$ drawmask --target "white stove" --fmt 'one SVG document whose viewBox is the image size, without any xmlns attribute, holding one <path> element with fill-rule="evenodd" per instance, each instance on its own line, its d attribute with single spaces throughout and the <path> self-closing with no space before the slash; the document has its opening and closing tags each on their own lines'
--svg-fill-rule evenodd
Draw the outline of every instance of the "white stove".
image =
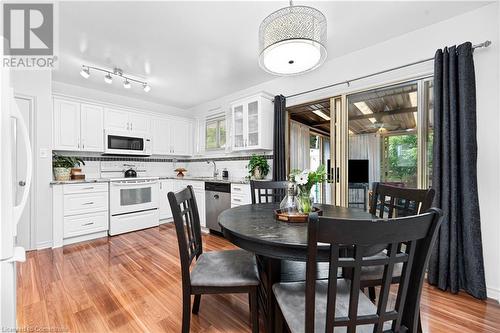
<svg viewBox="0 0 500 333">
<path fill-rule="evenodd" d="M 145 167 L 143 162 L 132 163 L 131 162 L 103 162 L 101 166 L 101 177 L 109 179 L 110 181 L 109 201 L 110 205 L 110 224 L 109 233 L 111 236 L 137 230 L 153 227 L 159 225 L 159 177 L 147 177 Z M 138 177 L 124 178 L 124 171 L 133 168 L 137 173 Z"/>
</svg>

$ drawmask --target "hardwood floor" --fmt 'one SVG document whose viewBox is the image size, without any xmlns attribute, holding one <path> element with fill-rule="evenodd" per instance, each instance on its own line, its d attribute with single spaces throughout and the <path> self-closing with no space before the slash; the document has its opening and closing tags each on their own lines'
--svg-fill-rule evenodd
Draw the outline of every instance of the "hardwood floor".
<svg viewBox="0 0 500 333">
<path fill-rule="evenodd" d="M 167 224 L 159 227 L 109 238 L 105 238 L 64 247 L 63 249 L 35 251 L 28 253 L 26 262 L 18 265 L 18 327 L 26 330 L 30 329 L 78 332 L 181 332 L 181 302 L 180 267 L 177 244 L 173 225 Z M 491 301 L 483 302 L 464 294 L 454 295 L 442 292 L 425 284 L 422 299 L 423 332 L 475 332 L 500 332 L 500 306 Z M 192 317 L 191 332 L 250 332 L 247 297 L 242 295 L 202 296 L 199 315 Z M 235 248 L 220 236 L 204 235 L 204 250 L 208 251 Z"/>
</svg>

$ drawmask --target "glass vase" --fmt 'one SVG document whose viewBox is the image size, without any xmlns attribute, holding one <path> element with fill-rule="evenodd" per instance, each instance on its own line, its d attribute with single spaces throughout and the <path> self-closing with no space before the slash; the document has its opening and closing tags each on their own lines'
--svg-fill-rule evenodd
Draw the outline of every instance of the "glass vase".
<svg viewBox="0 0 500 333">
<path fill-rule="evenodd" d="M 307 214 L 311 213 L 313 206 L 309 191 L 300 190 L 297 197 L 298 207 L 299 212 L 304 213 L 302 214 Z"/>
</svg>

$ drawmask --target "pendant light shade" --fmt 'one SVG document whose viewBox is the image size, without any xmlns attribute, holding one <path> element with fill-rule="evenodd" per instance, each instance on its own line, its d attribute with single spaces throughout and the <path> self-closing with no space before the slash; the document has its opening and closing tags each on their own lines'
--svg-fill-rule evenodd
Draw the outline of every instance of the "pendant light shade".
<svg viewBox="0 0 500 333">
<path fill-rule="evenodd" d="M 276 11 L 264 19 L 260 26 L 259 33 L 259 64 L 266 71 L 273 74 L 282 75 L 294 75 L 304 73 L 312 70 L 318 67 L 325 61 L 327 54 L 326 46 L 327 38 L 327 26 L 326 17 L 318 10 L 314 8 L 306 6 L 293 6 L 293 3 L 289 7 L 283 8 Z"/>
</svg>

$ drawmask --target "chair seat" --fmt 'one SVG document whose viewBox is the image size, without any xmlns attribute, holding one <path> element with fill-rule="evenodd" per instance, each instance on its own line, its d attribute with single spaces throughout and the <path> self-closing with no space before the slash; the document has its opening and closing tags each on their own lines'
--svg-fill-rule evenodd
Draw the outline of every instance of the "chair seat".
<svg viewBox="0 0 500 333">
<path fill-rule="evenodd" d="M 305 282 L 292 282 L 290 283 L 278 283 L 273 286 L 273 291 L 282 313 L 292 333 L 305 332 Z M 316 284 L 315 327 L 314 331 L 324 333 L 326 326 L 326 311 L 327 301 L 328 281 L 324 280 L 318 280 Z M 337 292 L 335 317 L 348 317 L 350 285 L 350 281 L 345 279 L 337 279 Z M 358 307 L 358 316 L 375 314 L 377 310 L 376 306 L 372 303 L 366 295 L 360 292 Z M 357 327 L 356 333 L 373 333 L 373 324 Z M 347 331 L 345 327 L 335 327 L 335 333 Z M 390 329 L 390 322 L 383 326 L 386 329 Z"/>
<path fill-rule="evenodd" d="M 361 281 L 382 280 L 383 275 L 384 271 L 384 266 L 363 266 L 361 270 Z M 402 263 L 398 263 L 394 265 L 394 266 L 392 274 L 393 278 L 397 278 L 401 277 L 403 264 Z"/>
<path fill-rule="evenodd" d="M 227 287 L 250 286 L 259 286 L 259 280 L 255 257 L 253 254 L 242 250 L 230 250 L 228 251 L 207 252 L 201 254 L 191 272 L 191 285 L 198 287 Z"/>
</svg>

